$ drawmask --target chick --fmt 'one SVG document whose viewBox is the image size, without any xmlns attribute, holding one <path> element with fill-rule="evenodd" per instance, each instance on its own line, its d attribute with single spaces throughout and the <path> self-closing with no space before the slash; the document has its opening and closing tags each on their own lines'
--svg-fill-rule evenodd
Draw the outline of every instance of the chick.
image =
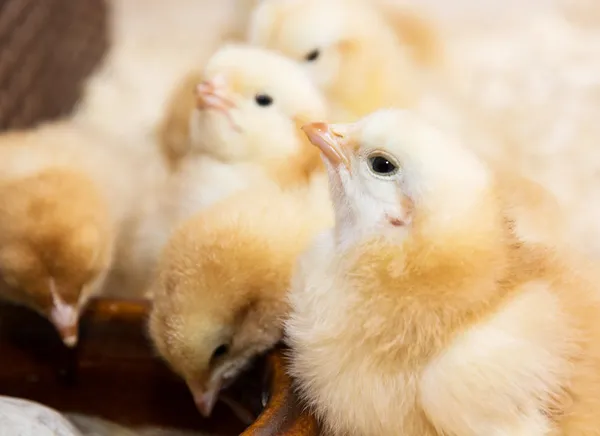
<svg viewBox="0 0 600 436">
<path fill-rule="evenodd" d="M 332 211 L 328 202 L 325 176 L 319 176 L 314 181 L 314 188 L 303 188 L 284 190 L 275 185 L 245 191 L 232 196 L 195 216 L 181 225 L 174 233 L 163 253 L 153 290 L 154 302 L 149 325 L 150 335 L 158 351 L 176 372 L 187 382 L 199 410 L 205 416 L 210 415 L 221 389 L 230 383 L 254 357 L 270 348 L 281 338 L 283 318 L 287 312 L 285 297 L 295 259 L 316 232 L 332 224 Z"/>
<path fill-rule="evenodd" d="M 5 286 L 0 286 L 2 296 L 14 302 L 25 305 L 36 310 L 54 324 L 66 345 L 73 346 L 77 341 L 78 317 L 90 296 L 99 292 L 109 266 L 112 239 L 108 236 L 112 234 L 106 204 L 96 188 L 84 174 L 62 169 L 50 169 L 31 176 L 0 183 L 0 276 Z"/>
<path fill-rule="evenodd" d="M 297 149 L 298 137 L 293 121 L 297 119 L 324 118 L 327 114 L 327 105 L 324 98 L 305 73 L 295 63 L 284 57 L 268 50 L 243 44 L 229 44 L 224 46 L 210 58 L 203 72 L 203 80 L 196 88 L 197 103 L 196 110 L 192 111 L 190 125 L 191 149 L 225 163 L 234 163 L 252 160 L 257 161 L 288 156 Z"/>
<path fill-rule="evenodd" d="M 190 113 L 189 149 L 174 178 L 168 198 L 178 198 L 181 194 L 186 196 L 192 213 L 231 193 L 244 188 L 252 183 L 271 178 L 275 174 L 282 174 L 280 167 L 298 167 L 298 161 L 316 155 L 305 145 L 305 138 L 298 126 L 307 120 L 327 118 L 327 105 L 323 96 L 296 64 L 280 55 L 260 48 L 237 44 L 229 44 L 217 51 L 209 61 L 203 72 L 203 80 L 196 89 L 197 107 Z"/>
<path fill-rule="evenodd" d="M 438 49 L 434 48 L 435 35 L 417 15 L 411 16 L 396 5 L 386 5 L 387 17 L 375 3 L 361 0 L 264 0 L 255 9 L 249 26 L 248 39 L 251 43 L 276 50 L 297 61 L 304 67 L 332 103 L 333 116 L 337 120 L 353 120 L 381 107 L 412 105 L 419 93 L 422 67 L 429 67 Z"/>
<path fill-rule="evenodd" d="M 312 170 L 320 166 L 320 158 L 312 146 L 306 144 L 306 138 L 298 126 L 307 120 L 327 118 L 327 106 L 323 96 L 306 75 L 295 63 L 282 56 L 264 49 L 240 44 L 230 44 L 223 47 L 212 56 L 202 73 L 203 81 L 197 86 L 197 106 L 189 115 L 189 143 L 182 148 L 183 152 L 175 151 L 174 171 L 158 196 L 158 201 L 140 213 L 140 222 L 131 242 L 127 244 L 133 252 L 124 257 L 140 264 L 128 267 L 139 279 L 139 286 L 146 286 L 157 258 L 174 227 L 197 212 L 238 191 L 275 180 L 284 185 L 304 184 Z"/>
<path fill-rule="evenodd" d="M 291 287 L 291 316 L 285 327 L 292 348 L 291 371 L 306 399 L 333 435 L 566 435 L 600 435 L 600 332 L 597 281 L 587 275 L 585 262 L 574 269 L 570 253 L 553 251 L 553 247 L 519 242 L 504 215 L 493 172 L 457 137 L 446 133 L 408 111 L 379 111 L 354 124 L 330 125 L 315 123 L 304 128 L 314 144 L 320 148 L 326 159 L 336 223 L 335 230 L 324 233 L 301 259 Z"/>
<path fill-rule="evenodd" d="M 172 93 L 167 110 L 158 130 L 161 151 L 172 169 L 177 170 L 179 165 L 188 155 L 207 154 L 225 162 L 236 162 L 256 157 L 265 159 L 278 152 L 287 153 L 286 148 L 296 148 L 297 142 L 306 140 L 298 129 L 302 124 L 313 119 L 323 119 L 328 113 L 324 97 L 319 91 L 292 62 L 265 50 L 239 44 L 228 44 L 214 54 L 203 71 L 190 71 Z M 228 109 L 211 94 L 226 75 L 231 76 L 231 84 L 221 84 L 224 100 L 237 99 L 239 104 Z M 281 127 L 273 129 L 273 146 L 266 143 L 266 133 L 257 128 L 268 124 Z M 240 117 L 243 126 L 222 123 L 222 117 L 228 122 Z M 280 78 L 279 71 L 288 72 Z M 255 100 L 260 97 L 265 99 L 260 103 Z M 302 155 L 313 153 L 302 150 Z M 226 146 L 233 149 L 228 153 Z"/>
<path fill-rule="evenodd" d="M 114 157 L 108 148 L 94 142 L 97 135 L 80 131 L 77 126 L 62 121 L 29 131 L 15 131 L 0 136 L 0 259 L 0 296 L 33 309 L 49 319 L 56 327 L 66 345 L 73 346 L 77 343 L 78 319 L 89 298 L 101 291 L 105 277 L 111 268 L 114 246 L 119 234 L 119 225 L 126 219 L 128 208 L 133 202 L 132 185 L 123 156 Z"/>
</svg>

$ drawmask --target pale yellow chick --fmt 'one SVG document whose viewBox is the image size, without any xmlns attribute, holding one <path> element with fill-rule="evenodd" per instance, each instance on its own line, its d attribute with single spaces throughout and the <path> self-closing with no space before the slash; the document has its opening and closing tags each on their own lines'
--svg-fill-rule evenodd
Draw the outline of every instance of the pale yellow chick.
<svg viewBox="0 0 600 436">
<path fill-rule="evenodd" d="M 417 14 L 411 15 L 395 5 L 389 5 L 385 8 L 365 0 L 263 0 L 257 7 L 252 16 L 248 34 L 248 42 L 278 51 L 300 63 L 310 74 L 332 104 L 333 116 L 336 120 L 351 121 L 381 107 L 409 107 L 419 95 L 423 71 L 435 64 L 438 51 L 434 30 Z"/>
<path fill-rule="evenodd" d="M 307 146 L 305 137 L 298 127 L 307 120 L 327 118 L 327 106 L 322 95 L 302 69 L 285 57 L 261 48 L 238 44 L 230 44 L 224 46 L 212 56 L 202 73 L 203 81 L 197 86 L 196 95 L 197 106 L 190 112 L 190 143 L 183 148 L 183 153 L 174 152 L 173 174 L 158 195 L 158 201 L 140 213 L 140 223 L 130 245 L 132 252 L 126 258 L 138 263 L 128 269 L 137 272 L 139 286 L 146 286 L 156 259 L 174 227 L 197 212 L 239 191 L 275 180 L 282 184 L 305 183 L 309 174 L 321 161 L 313 146 Z"/>
<path fill-rule="evenodd" d="M 281 337 L 283 317 L 287 314 L 285 295 L 297 255 L 304 250 L 312 237 L 317 231 L 331 225 L 333 221 L 331 208 L 328 201 L 325 178 L 321 174 L 311 188 L 283 190 L 274 185 L 239 193 L 196 215 L 178 228 L 163 253 L 153 290 L 154 302 L 150 322 L 150 335 L 159 352 L 176 372 L 186 380 L 200 412 L 205 416 L 210 415 L 221 389 L 231 382 L 254 357 L 272 347 Z"/>
<path fill-rule="evenodd" d="M 134 200 L 132 182 L 124 156 L 117 156 L 108 144 L 103 144 L 101 137 L 74 124 L 60 121 L 28 131 L 14 131 L 0 136 L 0 285 L 0 295 L 14 302 L 26 305 L 49 319 L 56 327 L 66 345 L 73 346 L 77 343 L 78 320 L 90 297 L 100 292 L 111 266 L 115 242 L 118 237 L 121 224 L 125 221 Z"/>
<path fill-rule="evenodd" d="M 600 303 L 597 280 L 586 275 L 586 263 L 574 263 L 568 254 L 543 245 L 523 243 L 516 238 L 505 216 L 492 171 L 456 136 L 436 128 L 413 113 L 397 110 L 379 111 L 354 124 L 311 124 L 304 129 L 326 158 L 337 227 L 323 234 L 301 258 L 290 296 L 292 314 L 285 328 L 292 349 L 291 370 L 304 397 L 333 435 L 479 436 L 484 435 L 600 435 L 600 378 Z"/>
</svg>

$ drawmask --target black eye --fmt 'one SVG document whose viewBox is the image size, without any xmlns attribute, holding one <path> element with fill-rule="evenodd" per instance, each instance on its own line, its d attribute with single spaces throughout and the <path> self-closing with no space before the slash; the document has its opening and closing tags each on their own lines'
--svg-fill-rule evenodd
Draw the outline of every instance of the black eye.
<svg viewBox="0 0 600 436">
<path fill-rule="evenodd" d="M 256 103 L 260 106 L 269 106 L 273 103 L 273 99 L 270 95 L 266 94 L 256 94 L 255 99 Z"/>
<path fill-rule="evenodd" d="M 221 358 L 229 352 L 229 346 L 226 344 L 221 344 L 214 350 L 212 355 L 211 358 L 211 362 L 213 362 L 217 359 Z"/>
<path fill-rule="evenodd" d="M 375 155 L 370 157 L 369 158 L 369 164 L 370 168 L 375 174 L 388 176 L 394 174 L 398 171 L 398 167 L 386 157 L 381 155 Z"/>
<path fill-rule="evenodd" d="M 310 52 L 305 56 L 305 60 L 309 62 L 315 61 L 319 58 L 320 54 L 320 50 L 316 49 Z"/>
</svg>

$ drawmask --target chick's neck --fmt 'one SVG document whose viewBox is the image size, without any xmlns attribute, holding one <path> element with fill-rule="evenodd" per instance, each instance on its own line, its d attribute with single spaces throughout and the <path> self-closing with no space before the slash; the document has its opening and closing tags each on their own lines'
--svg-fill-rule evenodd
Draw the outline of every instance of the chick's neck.
<svg viewBox="0 0 600 436">
<path fill-rule="evenodd" d="M 509 248 L 502 240 L 496 240 L 497 234 L 489 234 L 489 241 L 473 239 L 466 233 L 454 235 L 445 241 L 430 240 L 417 233 L 405 238 L 403 243 L 399 244 L 379 235 L 349 250 L 347 254 L 350 261 L 345 269 L 355 293 L 352 298 L 358 304 L 352 312 L 357 314 L 352 331 L 345 330 L 345 335 L 356 336 L 352 340 L 367 343 L 375 356 L 380 355 L 385 360 L 392 354 L 409 366 L 421 366 L 447 345 L 455 335 L 492 311 L 510 294 L 510 288 L 502 285 L 511 268 Z M 377 319 L 386 321 L 375 322 L 374 313 Z"/>
</svg>

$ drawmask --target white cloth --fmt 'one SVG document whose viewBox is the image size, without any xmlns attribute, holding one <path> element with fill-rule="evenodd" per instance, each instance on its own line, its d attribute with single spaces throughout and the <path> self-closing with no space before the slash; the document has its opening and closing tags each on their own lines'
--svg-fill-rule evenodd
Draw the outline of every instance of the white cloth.
<svg viewBox="0 0 600 436">
<path fill-rule="evenodd" d="M 0 436 L 81 436 L 81 433 L 64 417 L 58 412 L 40 404 L 32 401 L 4 396 L 0 396 Z"/>
</svg>

